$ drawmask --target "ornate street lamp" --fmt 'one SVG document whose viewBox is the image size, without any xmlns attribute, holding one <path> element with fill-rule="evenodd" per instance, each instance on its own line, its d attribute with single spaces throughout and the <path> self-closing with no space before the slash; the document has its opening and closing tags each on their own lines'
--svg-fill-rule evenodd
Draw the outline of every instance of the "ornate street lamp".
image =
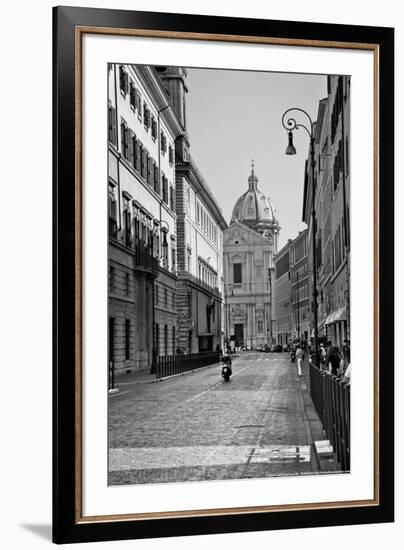
<svg viewBox="0 0 404 550">
<path fill-rule="evenodd" d="M 314 142 L 315 140 L 313 122 L 311 118 L 307 112 L 300 108 L 292 107 L 284 112 L 282 119 L 282 125 L 288 133 L 288 145 L 285 152 L 286 155 L 293 155 L 297 153 L 293 143 L 293 132 L 301 128 L 305 129 L 309 136 L 310 142 L 310 161 L 311 171 L 312 193 L 311 215 L 312 217 L 312 232 L 313 248 L 312 252 L 313 270 L 313 308 L 314 342 L 314 350 L 312 354 L 312 363 L 319 368 L 318 331 L 317 291 L 317 269 L 316 246 L 316 224 L 315 201 L 315 177 Z M 301 113 L 306 116 L 309 122 L 309 128 L 303 124 L 297 122 L 295 118 L 288 115 L 292 112 L 296 112 Z"/>
</svg>

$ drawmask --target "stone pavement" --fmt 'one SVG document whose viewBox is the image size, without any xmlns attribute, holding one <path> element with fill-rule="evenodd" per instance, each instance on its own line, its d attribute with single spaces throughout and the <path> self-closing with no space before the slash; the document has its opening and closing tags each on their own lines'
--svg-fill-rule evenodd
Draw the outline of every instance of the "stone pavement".
<svg viewBox="0 0 404 550">
<path fill-rule="evenodd" d="M 202 480 L 214 479 L 257 478 L 279 475 L 313 474 L 321 470 L 314 450 L 312 428 L 319 420 L 307 399 L 308 366 L 304 366 L 303 375 L 299 380 L 295 363 L 291 363 L 288 354 L 244 353 L 233 361 L 233 375 L 229 383 L 220 378 L 221 365 L 214 365 L 180 376 L 156 382 L 153 375 L 120 377 L 117 381 L 119 393 L 111 395 L 109 401 L 109 485 L 123 484 Z"/>
</svg>

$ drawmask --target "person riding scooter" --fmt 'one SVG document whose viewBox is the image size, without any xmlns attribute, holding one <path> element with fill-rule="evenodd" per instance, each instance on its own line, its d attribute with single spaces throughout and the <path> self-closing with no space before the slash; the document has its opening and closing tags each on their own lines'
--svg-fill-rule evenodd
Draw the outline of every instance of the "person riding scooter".
<svg viewBox="0 0 404 550">
<path fill-rule="evenodd" d="M 226 353 L 222 355 L 221 361 L 224 363 L 222 367 L 222 370 L 221 375 L 227 382 L 232 374 L 232 360 L 230 355 Z"/>
</svg>

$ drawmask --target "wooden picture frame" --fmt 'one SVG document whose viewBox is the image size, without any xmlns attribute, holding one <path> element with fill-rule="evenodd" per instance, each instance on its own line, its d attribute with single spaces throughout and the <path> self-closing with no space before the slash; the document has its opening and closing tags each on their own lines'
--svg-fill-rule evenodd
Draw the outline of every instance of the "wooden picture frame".
<svg viewBox="0 0 404 550">
<path fill-rule="evenodd" d="M 394 499 L 394 344 L 394 30 L 387 28 L 157 13 L 66 7 L 56 7 L 53 13 L 53 159 L 54 196 L 53 201 L 53 320 L 54 324 L 53 379 L 53 541 L 64 543 L 282 529 L 393 521 Z M 374 239 L 375 243 L 374 286 L 375 313 L 374 386 L 374 499 L 365 500 L 219 509 L 201 509 L 139 514 L 84 516 L 82 512 L 82 345 L 82 170 L 82 41 L 85 34 L 152 37 L 202 41 L 228 42 L 362 50 L 371 51 L 374 59 Z"/>
</svg>

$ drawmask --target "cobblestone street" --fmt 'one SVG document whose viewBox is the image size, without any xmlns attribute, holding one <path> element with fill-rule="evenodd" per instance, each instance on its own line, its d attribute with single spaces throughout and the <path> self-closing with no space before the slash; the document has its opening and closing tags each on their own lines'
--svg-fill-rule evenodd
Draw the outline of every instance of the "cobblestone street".
<svg viewBox="0 0 404 550">
<path fill-rule="evenodd" d="M 313 440 L 302 391 L 306 386 L 307 372 L 299 379 L 296 368 L 286 353 L 243 353 L 233 361 L 233 376 L 228 384 L 220 378 L 221 365 L 213 365 L 188 374 L 160 381 L 140 381 L 135 377 L 122 377 L 117 384 L 120 392 L 109 397 L 109 485 L 240 478 L 255 478 L 282 475 L 308 474 L 318 471 L 317 459 L 313 450 Z"/>
</svg>

